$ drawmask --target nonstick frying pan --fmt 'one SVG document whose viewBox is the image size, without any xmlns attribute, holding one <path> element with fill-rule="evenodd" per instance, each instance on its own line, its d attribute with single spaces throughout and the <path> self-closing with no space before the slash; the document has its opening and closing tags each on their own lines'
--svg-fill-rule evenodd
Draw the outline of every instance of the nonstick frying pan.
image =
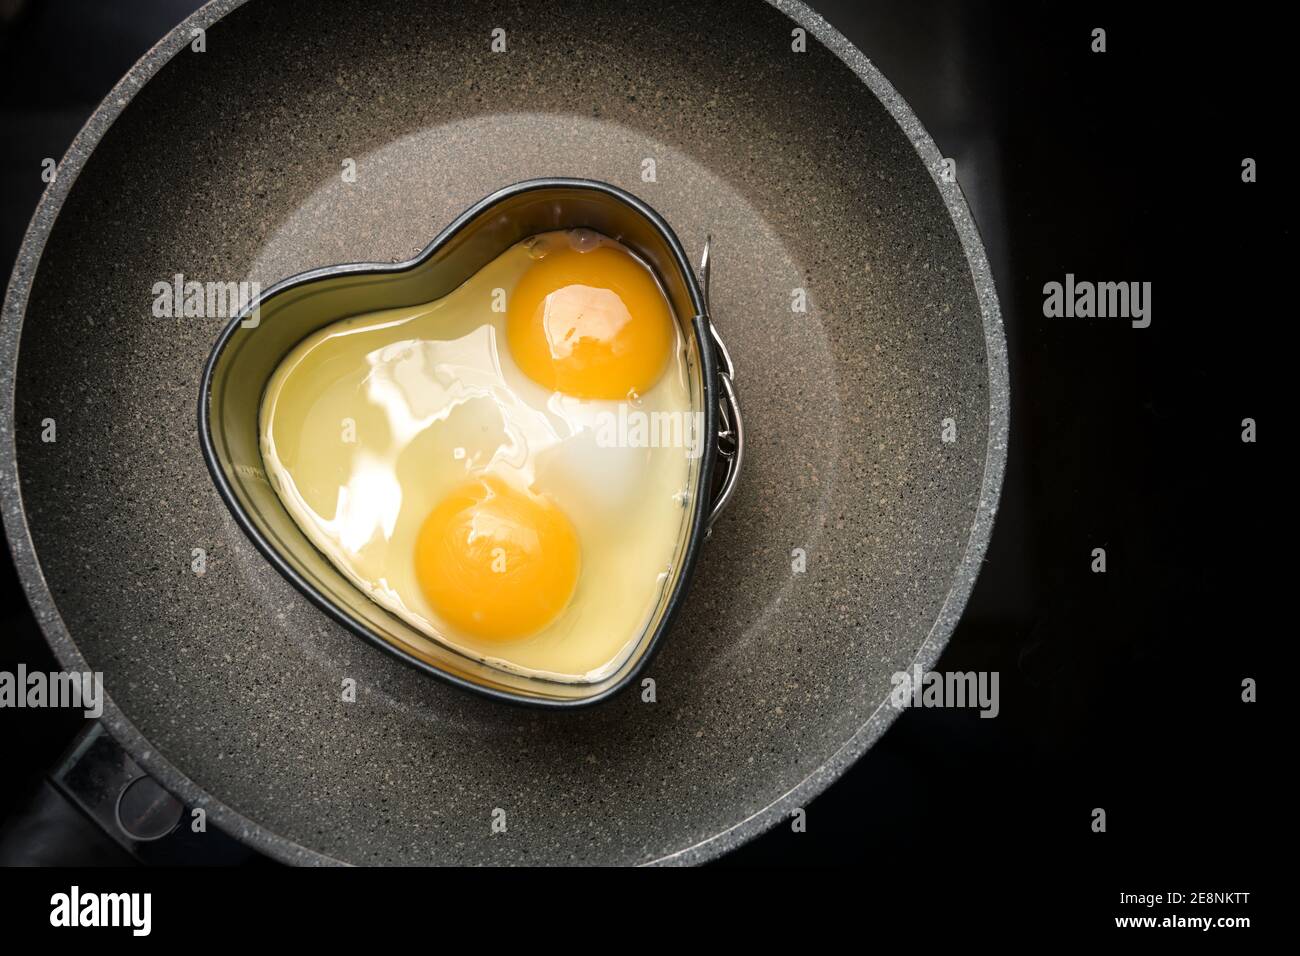
<svg viewBox="0 0 1300 956">
<path fill-rule="evenodd" d="M 132 70 L 79 134 L 32 222 L 7 294 L 0 351 L 4 515 L 9 540 L 36 616 L 65 668 L 102 670 L 109 699 L 103 720 L 140 766 L 223 829 L 280 860 L 313 863 L 687 863 L 717 856 L 805 805 L 880 736 L 895 714 L 887 702 L 892 673 L 935 662 L 968 597 L 988 539 L 1000 485 L 1008 423 L 1005 345 L 988 263 L 958 185 L 943 180 L 941 154 L 901 99 L 862 55 L 808 9 L 794 2 L 544 3 L 300 0 L 216 0 L 170 34 Z M 406 261 L 472 202 L 507 184 L 551 175 L 603 180 L 642 198 L 666 219 L 694 259 L 712 234 L 712 315 L 735 357 L 747 428 L 745 475 L 701 555 L 690 597 L 643 676 L 654 681 L 579 712 L 535 711 L 469 695 L 406 667 L 335 624 L 271 569 L 218 500 L 199 449 L 194 415 L 203 365 L 226 320 L 154 316 L 154 286 L 181 274 L 188 280 L 273 282 L 309 269 L 355 261 Z"/>
</svg>

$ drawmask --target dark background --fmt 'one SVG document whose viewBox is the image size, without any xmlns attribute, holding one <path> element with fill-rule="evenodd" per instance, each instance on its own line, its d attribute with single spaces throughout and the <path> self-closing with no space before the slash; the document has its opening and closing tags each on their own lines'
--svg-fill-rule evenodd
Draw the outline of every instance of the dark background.
<svg viewBox="0 0 1300 956">
<path fill-rule="evenodd" d="M 965 711 L 908 710 L 863 759 L 809 808 L 806 834 L 780 827 L 723 860 L 723 864 L 863 864 L 877 870 L 934 858 L 978 886 L 996 867 L 1048 885 L 1143 889 L 1171 877 L 1193 889 L 1247 889 L 1275 839 L 1265 714 L 1279 691 L 1262 668 L 1277 653 L 1266 608 L 1278 595 L 1277 546 L 1262 533 L 1272 514 L 1261 451 L 1282 436 L 1266 365 L 1295 309 L 1272 306 L 1291 227 L 1278 210 L 1286 158 L 1272 147 L 1279 27 L 1253 12 L 1192 20 L 1187 6 L 1133 10 L 1117 4 L 817 1 L 811 4 L 876 63 L 908 101 L 956 169 L 988 248 L 1006 321 L 1013 391 L 1011 456 L 991 548 L 969 607 L 937 669 L 1000 671 L 1001 716 L 989 721 Z M 0 0 L 0 262 L 7 273 L 41 191 L 40 160 L 61 155 L 93 108 L 142 52 L 200 4 L 195 0 Z M 80 717 L 56 711 L 0 711 L 0 820 L 11 811 L 77 731 Z M 1140 331 L 1121 321 L 1044 319 L 1042 285 L 1068 272 L 1084 280 L 1153 282 L 1153 325 Z M 3 611 L 0 669 L 54 669 L 5 554 L 0 576 Z M 1261 444 L 1241 443 L 1241 419 L 1258 420 Z M 1244 677 L 1261 682 L 1261 704 L 1240 700 Z M 1241 160 L 1259 161 L 1260 183 L 1242 184 Z M 1092 548 L 1107 549 L 1108 573 L 1090 573 Z M 1090 53 L 1092 28 L 1107 29 L 1108 52 Z M 1107 809 L 1107 833 L 1090 831 L 1092 808 Z"/>
</svg>

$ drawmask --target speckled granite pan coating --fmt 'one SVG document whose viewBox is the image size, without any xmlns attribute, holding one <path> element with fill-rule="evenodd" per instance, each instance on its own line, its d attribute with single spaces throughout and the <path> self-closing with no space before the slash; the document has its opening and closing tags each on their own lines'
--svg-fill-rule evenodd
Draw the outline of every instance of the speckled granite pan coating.
<svg viewBox="0 0 1300 956">
<path fill-rule="evenodd" d="M 719 855 L 807 803 L 882 733 L 894 714 L 884 702 L 892 671 L 936 658 L 969 594 L 990 530 L 1005 458 L 1007 383 L 1001 324 L 984 254 L 958 187 L 935 181 L 940 155 L 907 108 L 867 60 L 797 3 L 349 3 L 338 0 L 218 0 L 170 35 L 131 72 L 78 138 L 34 219 L 8 292 L 0 350 L 4 516 L 10 541 L 41 626 L 66 666 L 103 669 L 111 701 L 104 720 L 149 770 L 227 829 L 285 861 L 376 863 L 687 863 Z M 413 255 L 455 214 L 501 185 L 546 175 L 601 178 L 641 196 L 669 220 L 692 256 L 714 235 L 713 312 L 735 356 L 749 435 L 747 475 L 707 546 L 686 610 L 651 667 L 657 702 L 632 691 L 588 712 L 550 713 L 513 708 L 455 691 L 408 669 L 330 623 L 264 563 L 217 499 L 196 444 L 197 380 L 222 319 L 154 319 L 152 286 L 182 272 L 187 279 L 270 283 L 304 269 L 350 260 L 396 261 Z M 208 25 L 206 54 L 187 48 L 195 25 Z M 808 29 L 808 52 L 791 53 L 791 29 Z M 492 28 L 506 29 L 508 52 L 489 52 Z M 791 312 L 792 289 L 807 289 L 808 313 Z M 942 419 L 957 421 L 958 442 L 940 443 Z M 208 553 L 205 575 L 191 573 L 192 548 Z M 356 703 L 339 699 L 345 677 L 358 682 Z M 57 421 L 57 442 L 40 441 L 43 419 Z M 344 159 L 357 160 L 357 183 L 340 179 Z M 807 572 L 792 573 L 794 548 L 806 552 Z M 490 830 L 495 809 L 505 810 L 506 833 Z M 655 159 L 656 182 L 642 181 L 645 158 Z"/>
</svg>

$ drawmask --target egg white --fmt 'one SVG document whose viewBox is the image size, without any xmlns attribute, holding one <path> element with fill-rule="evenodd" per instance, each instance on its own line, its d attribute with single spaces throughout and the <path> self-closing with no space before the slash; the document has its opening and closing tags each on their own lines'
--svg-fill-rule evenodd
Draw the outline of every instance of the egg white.
<svg viewBox="0 0 1300 956">
<path fill-rule="evenodd" d="M 701 418 L 692 403 L 684 338 L 679 327 L 667 369 L 653 387 L 625 403 L 579 399 L 548 390 L 523 374 L 510 356 L 501 305 L 529 264 L 553 242 L 569 242 L 579 249 L 610 240 L 587 232 L 555 232 L 513 246 L 445 298 L 423 305 L 356 316 L 330 325 L 295 346 L 270 379 L 261 408 L 261 440 L 265 470 L 286 508 L 312 543 L 363 592 L 426 636 L 505 670 L 566 682 L 596 682 L 616 670 L 634 647 L 655 611 L 685 541 L 696 448 L 610 446 L 608 425 L 620 412 Z M 513 642 L 483 641 L 447 625 L 427 603 L 415 578 L 415 537 L 428 514 L 457 484 L 490 472 L 518 487 L 549 496 L 573 523 L 581 550 L 581 569 L 574 597 L 560 617 L 538 634 Z"/>
</svg>

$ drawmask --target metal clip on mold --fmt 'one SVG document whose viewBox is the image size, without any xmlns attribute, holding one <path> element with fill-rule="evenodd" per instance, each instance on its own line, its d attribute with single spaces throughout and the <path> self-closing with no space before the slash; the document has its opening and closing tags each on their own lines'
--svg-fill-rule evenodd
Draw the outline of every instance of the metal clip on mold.
<svg viewBox="0 0 1300 956">
<path fill-rule="evenodd" d="M 707 534 L 711 534 L 712 526 L 733 497 L 743 462 L 744 442 L 744 430 L 735 385 L 735 367 L 729 352 L 712 320 L 710 300 L 710 279 L 711 265 L 710 254 L 711 236 L 706 238 L 700 265 L 700 276 L 705 308 L 705 315 L 719 364 L 719 379 L 723 390 L 719 400 L 720 422 L 718 436 L 718 453 L 721 465 L 726 469 L 715 493 L 712 508 L 707 521 Z"/>
</svg>

